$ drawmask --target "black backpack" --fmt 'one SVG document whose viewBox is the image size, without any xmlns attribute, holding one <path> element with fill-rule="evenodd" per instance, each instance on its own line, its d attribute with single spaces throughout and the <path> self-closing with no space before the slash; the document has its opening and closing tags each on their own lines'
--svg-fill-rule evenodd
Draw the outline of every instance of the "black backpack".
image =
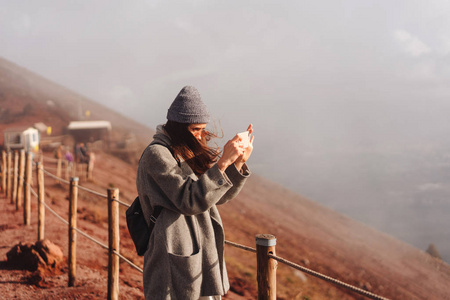
<svg viewBox="0 0 450 300">
<path fill-rule="evenodd" d="M 148 244 L 152 230 L 161 211 L 161 207 L 157 206 L 153 214 L 150 218 L 150 225 L 146 222 L 139 199 L 137 196 L 131 205 L 126 211 L 126 218 L 128 230 L 135 246 L 138 255 L 143 256 L 148 248 Z"/>
<path fill-rule="evenodd" d="M 158 217 L 162 209 L 160 206 L 156 206 L 153 213 L 150 218 L 150 224 L 147 224 L 142 209 L 140 202 L 139 197 L 136 197 L 132 204 L 126 211 L 126 218 L 128 230 L 136 249 L 138 255 L 143 256 L 147 250 L 150 237 L 155 224 Z M 171 148 L 159 143 L 150 143 L 152 144 L 156 144 L 167 147 L 173 155 L 172 149 Z"/>
</svg>

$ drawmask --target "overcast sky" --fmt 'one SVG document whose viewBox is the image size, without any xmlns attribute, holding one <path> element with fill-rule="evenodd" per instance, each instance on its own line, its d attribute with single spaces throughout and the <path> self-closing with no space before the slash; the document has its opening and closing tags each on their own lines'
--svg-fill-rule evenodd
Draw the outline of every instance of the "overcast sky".
<svg viewBox="0 0 450 300">
<path fill-rule="evenodd" d="M 227 137 L 245 129 L 251 121 L 256 128 L 254 168 L 264 172 L 268 166 L 277 173 L 286 173 L 286 157 L 294 161 L 309 154 L 324 155 L 328 152 L 416 143 L 425 137 L 441 137 L 449 127 L 450 103 L 450 1 L 336 1 L 201 1 L 44 1 L 0 1 L 0 55 L 88 97 L 111 107 L 151 127 L 164 122 L 167 108 L 183 85 L 193 85 L 197 87 L 216 120 L 220 121 Z"/>
</svg>

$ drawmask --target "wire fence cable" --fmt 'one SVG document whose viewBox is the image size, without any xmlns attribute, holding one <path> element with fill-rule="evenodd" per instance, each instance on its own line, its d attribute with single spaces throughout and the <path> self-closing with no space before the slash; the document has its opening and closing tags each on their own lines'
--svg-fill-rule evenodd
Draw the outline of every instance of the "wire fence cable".
<svg viewBox="0 0 450 300">
<path fill-rule="evenodd" d="M 107 195 L 82 186 L 78 185 L 77 187 L 80 189 L 88 192 L 99 196 L 105 198 L 107 198 Z M 44 169 L 43 168 L 44 173 L 48 175 L 56 180 L 60 181 L 67 184 L 70 184 L 70 182 L 59 177 L 51 173 Z"/>
<path fill-rule="evenodd" d="M 227 244 L 234 247 L 251 252 L 255 253 L 257 252 L 256 249 L 236 243 L 226 240 L 225 239 L 225 244 Z"/>
<path fill-rule="evenodd" d="M 276 260 L 281 263 L 285 264 L 291 267 L 318 278 L 332 283 L 351 290 L 362 295 L 367 297 L 371 299 L 382 300 L 390 300 L 386 298 L 372 293 L 367 291 L 351 285 L 338 280 L 307 268 L 301 266 L 285 259 L 269 253 L 268 257 Z M 247 251 L 257 253 L 256 249 L 236 243 L 225 240 L 225 244 Z"/>
<path fill-rule="evenodd" d="M 109 247 L 105 244 L 99 241 L 77 228 L 74 228 L 76 232 L 80 233 L 83 236 L 107 250 L 109 250 Z M 143 273 L 143 269 L 138 266 L 125 257 L 113 249 L 113 253 L 127 263 L 133 268 L 137 270 L 142 273 Z M 69 222 L 63 218 L 51 208 L 48 204 L 44 202 L 44 206 L 54 215 L 62 222 L 67 225 L 69 225 Z M 38 195 L 37 194 L 31 186 L 30 185 L 30 190 L 33 195 L 38 199 Z M 38 200 L 38 201 L 42 203 L 42 202 Z"/>
<path fill-rule="evenodd" d="M 115 250 L 112 250 L 113 253 L 126 262 L 132 267 L 139 271 L 139 272 L 143 273 L 143 269 L 139 267 L 129 260 Z"/>
<path fill-rule="evenodd" d="M 45 169 L 43 169 L 43 172 L 49 176 L 53 178 L 66 184 L 70 185 L 70 182 L 55 175 L 49 172 Z"/>
<path fill-rule="evenodd" d="M 272 254 L 268 254 L 268 258 L 269 257 L 298 270 L 321 279 L 335 284 L 351 290 L 362 295 L 367 297 L 371 299 L 382 300 L 389 300 L 389 299 L 372 293 L 362 289 L 343 282 L 328 276 L 322 274 L 299 265 L 291 262 L 285 259 Z"/>
<path fill-rule="evenodd" d="M 372 293 L 363 289 L 356 287 L 333 278 L 307 268 L 301 266 L 285 259 L 272 254 L 268 254 L 269 257 L 288 266 L 323 280 L 340 286 L 346 288 L 371 299 L 380 300 L 389 300 L 389 299 Z M 225 244 L 250 252 L 257 253 L 256 249 L 226 240 L 225 239 Z M 143 269 L 139 267 L 115 250 L 112 250 L 112 252 L 139 272 L 143 273 Z M 75 228 L 76 231 L 105 249 L 109 250 L 109 247 L 83 232 L 77 228 Z M 103 194 L 81 186 L 78 186 L 78 188 L 102 197 L 107 198 L 107 195 Z M 67 225 L 70 224 L 60 216 L 45 203 L 44 204 L 46 208 L 59 219 Z M 70 182 L 58 177 L 51 173 L 43 169 L 44 173 L 55 179 L 70 185 Z M 130 205 L 124 202 L 115 199 L 113 200 L 126 207 L 130 207 Z M 34 190 L 30 187 L 31 191 L 36 198 L 38 198 L 38 196 Z"/>
<path fill-rule="evenodd" d="M 125 207 L 129 208 L 131 205 L 116 199 L 113 199 L 113 201 L 115 201 L 119 203 L 121 205 Z"/>
<path fill-rule="evenodd" d="M 78 188 L 82 190 L 86 191 L 104 198 L 107 198 L 107 195 L 82 186 L 78 185 Z M 43 168 L 44 173 L 48 175 L 56 180 L 60 181 L 67 184 L 70 184 L 70 182 L 59 177 L 51 173 L 44 169 Z M 121 205 L 128 208 L 129 207 L 132 205 L 116 199 L 113 200 L 117 202 Z"/>
</svg>

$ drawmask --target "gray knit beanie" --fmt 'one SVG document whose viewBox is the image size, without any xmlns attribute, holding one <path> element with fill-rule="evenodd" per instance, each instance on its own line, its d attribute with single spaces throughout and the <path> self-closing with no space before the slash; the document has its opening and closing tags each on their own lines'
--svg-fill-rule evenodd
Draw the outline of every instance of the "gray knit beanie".
<svg viewBox="0 0 450 300">
<path fill-rule="evenodd" d="M 201 99 L 201 97 L 198 91 L 195 87 L 189 86 L 184 86 L 176 97 L 168 110 L 167 117 L 168 120 L 177 122 L 181 123 L 196 124 L 208 123 L 210 119 L 210 115 L 206 106 Z"/>
</svg>

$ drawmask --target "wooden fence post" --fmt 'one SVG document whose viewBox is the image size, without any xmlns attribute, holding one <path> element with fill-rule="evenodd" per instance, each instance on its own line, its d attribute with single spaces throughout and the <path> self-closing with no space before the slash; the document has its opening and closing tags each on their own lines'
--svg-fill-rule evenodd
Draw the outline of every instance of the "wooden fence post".
<svg viewBox="0 0 450 300">
<path fill-rule="evenodd" d="M 7 168 L 7 164 L 6 151 L 3 150 L 2 153 L 2 193 L 6 194 L 6 184 L 7 174 L 6 176 Z"/>
<path fill-rule="evenodd" d="M 72 177 L 73 177 L 77 176 L 78 172 L 77 174 L 77 163 L 74 159 L 72 166 Z"/>
<path fill-rule="evenodd" d="M 109 253 L 108 276 L 108 300 L 117 300 L 119 295 L 119 257 L 115 255 L 113 251 L 119 252 L 119 206 L 118 202 L 114 200 L 119 200 L 119 188 L 114 188 L 112 189 L 108 189 L 108 212 L 109 228 L 108 232 L 109 236 Z"/>
<path fill-rule="evenodd" d="M 11 200 L 11 204 L 16 204 L 17 199 L 17 195 L 18 177 L 18 171 L 19 155 L 17 150 L 15 151 L 14 152 L 14 156 L 13 175 L 13 182 Z"/>
<path fill-rule="evenodd" d="M 12 173 L 11 175 L 12 167 L 12 155 L 11 151 L 8 151 L 7 156 L 7 183 L 6 194 L 6 198 L 9 198 L 11 195 L 11 179 Z"/>
<path fill-rule="evenodd" d="M 71 172 L 69 173 L 73 175 L 70 176 L 75 177 L 76 175 L 76 162 L 74 161 L 72 161 L 70 168 Z"/>
<path fill-rule="evenodd" d="M 95 153 L 93 152 L 92 151 L 89 155 L 89 161 L 87 167 L 87 180 L 92 181 L 93 181 L 93 173 L 95 158 Z"/>
<path fill-rule="evenodd" d="M 69 164 L 67 160 L 65 160 L 64 163 L 65 175 L 64 179 L 67 180 L 69 179 Z"/>
<path fill-rule="evenodd" d="M 26 161 L 25 181 L 24 188 L 24 224 L 26 225 L 30 225 L 30 219 L 31 213 L 30 215 L 31 205 L 31 188 L 30 188 L 32 180 L 32 167 L 33 157 L 31 152 L 27 152 Z"/>
<path fill-rule="evenodd" d="M 275 250 L 276 240 L 275 236 L 268 234 L 257 234 L 256 237 L 257 263 L 257 271 L 258 293 L 258 300 L 276 300 L 276 277 L 277 261 L 268 257 L 268 254 L 272 254 L 275 255 Z"/>
<path fill-rule="evenodd" d="M 21 150 L 20 151 L 19 164 L 18 183 L 17 193 L 16 206 L 16 210 L 18 210 L 22 208 L 24 187 L 24 183 L 25 163 L 25 150 L 23 149 Z"/>
<path fill-rule="evenodd" d="M 84 181 L 85 177 L 85 173 L 83 171 L 83 165 L 81 162 L 77 164 L 77 167 L 76 174 L 81 177 Z"/>
<path fill-rule="evenodd" d="M 77 207 L 78 187 L 78 183 L 79 179 L 77 177 L 73 177 L 70 181 L 70 192 L 69 215 L 69 277 L 68 286 L 72 288 L 75 284 L 76 276 L 76 244 L 77 240 L 76 237 L 77 215 Z"/>
<path fill-rule="evenodd" d="M 87 170 L 86 175 L 87 173 L 87 179 L 88 181 L 92 181 L 93 165 L 90 161 L 88 164 L 87 162 Z"/>
<path fill-rule="evenodd" d="M 57 162 L 56 177 L 61 178 L 62 178 L 62 160 L 63 159 L 59 158 L 58 157 Z M 61 183 L 59 180 L 58 183 Z"/>
<path fill-rule="evenodd" d="M 43 166 L 42 162 L 38 162 L 36 166 L 37 166 L 36 170 L 37 174 L 38 188 L 38 241 L 42 240 L 44 239 L 45 223 L 45 208 L 44 204 L 45 202 L 44 181 L 44 177 Z"/>
</svg>

